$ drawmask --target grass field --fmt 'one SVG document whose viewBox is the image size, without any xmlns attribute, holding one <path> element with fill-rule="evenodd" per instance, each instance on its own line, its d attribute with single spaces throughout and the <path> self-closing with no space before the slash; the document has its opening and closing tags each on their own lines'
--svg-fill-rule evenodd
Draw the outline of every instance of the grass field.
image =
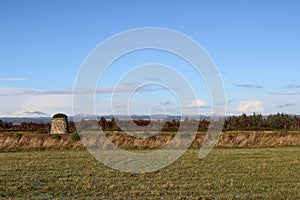
<svg viewBox="0 0 300 200">
<path fill-rule="evenodd" d="M 101 164 L 85 150 L 53 150 L 39 151 L 5 152 L 0 153 L 0 198 L 9 199 L 109 199 L 300 199 L 300 147 L 282 147 L 280 148 L 215 148 L 204 160 L 198 160 L 197 149 L 189 150 L 179 159 L 170 166 L 155 172 L 140 174 L 133 174 L 117 171 Z"/>
</svg>

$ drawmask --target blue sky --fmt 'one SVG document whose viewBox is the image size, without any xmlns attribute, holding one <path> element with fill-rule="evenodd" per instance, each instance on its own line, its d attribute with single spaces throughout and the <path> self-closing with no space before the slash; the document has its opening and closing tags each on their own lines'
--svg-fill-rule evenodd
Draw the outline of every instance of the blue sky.
<svg viewBox="0 0 300 200">
<path fill-rule="evenodd" d="M 72 114 L 72 96 L 71 91 L 80 66 L 88 55 L 97 45 L 111 36 L 130 29 L 145 27 L 159 27 L 171 29 L 181 32 L 197 41 L 206 50 L 213 60 L 221 73 L 224 84 L 227 104 L 226 108 L 228 114 L 250 113 L 254 112 L 269 113 L 284 112 L 294 114 L 300 114 L 300 82 L 299 78 L 300 66 L 300 1 L 151 1 L 60 1 L 56 0 L 46 1 L 32 1 L 0 0 L 0 7 L 0 106 L 0 112 L 42 111 L 51 115 L 57 112 Z M 209 107 L 210 101 L 209 95 L 201 78 L 197 81 L 195 74 L 182 62 L 168 55 L 155 56 L 158 52 L 144 52 L 147 56 L 136 55 L 125 59 L 118 66 L 161 61 L 168 64 L 188 78 L 197 91 L 198 103 L 190 102 L 182 106 L 196 105 Z M 154 103 L 163 105 L 175 98 L 156 90 L 153 94 L 138 94 L 134 113 L 145 113 L 143 104 L 149 107 Z M 101 87 L 111 88 L 121 75 L 122 70 L 116 66 L 107 71 L 107 76 L 103 78 Z M 97 113 L 109 114 L 110 94 L 98 94 L 98 102 Z M 160 97 L 161 101 L 149 102 L 150 97 Z M 202 113 L 209 113 L 209 109 L 204 109 Z"/>
</svg>

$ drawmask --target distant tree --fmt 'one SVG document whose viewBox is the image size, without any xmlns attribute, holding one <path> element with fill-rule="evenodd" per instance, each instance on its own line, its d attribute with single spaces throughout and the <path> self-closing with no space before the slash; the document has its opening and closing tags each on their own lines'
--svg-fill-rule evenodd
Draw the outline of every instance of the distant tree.
<svg viewBox="0 0 300 200">
<path fill-rule="evenodd" d="M 253 115 L 250 115 L 249 117 L 250 125 L 250 129 L 254 130 L 258 130 L 262 128 L 263 118 L 261 114 L 256 114 L 254 111 Z"/>
<path fill-rule="evenodd" d="M 236 116 L 231 116 L 229 117 L 225 120 L 224 127 L 225 130 L 237 130 L 239 128 L 238 125 L 238 117 Z"/>
<path fill-rule="evenodd" d="M 10 122 L 5 122 L 4 125 L 5 129 L 8 130 L 11 128 L 12 128 L 13 124 Z"/>
<path fill-rule="evenodd" d="M 111 130 L 114 131 L 118 131 L 119 129 L 118 124 L 118 120 L 119 122 L 118 118 L 112 117 L 111 122 Z"/>
<path fill-rule="evenodd" d="M 199 131 L 207 131 L 210 123 L 210 121 L 206 119 L 203 119 L 199 121 L 198 130 Z"/>
<path fill-rule="evenodd" d="M 107 130 L 107 124 L 106 119 L 102 116 L 100 119 L 99 123 L 100 127 L 103 131 Z"/>
</svg>

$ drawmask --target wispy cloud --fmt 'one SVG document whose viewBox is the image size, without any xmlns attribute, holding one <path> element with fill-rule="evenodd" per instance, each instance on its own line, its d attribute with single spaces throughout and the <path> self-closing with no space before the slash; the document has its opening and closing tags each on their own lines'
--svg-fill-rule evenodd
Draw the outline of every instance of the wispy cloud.
<svg viewBox="0 0 300 200">
<path fill-rule="evenodd" d="M 0 78 L 0 81 L 24 81 L 28 79 L 25 78 Z"/>
<path fill-rule="evenodd" d="M 272 95 L 283 96 L 293 96 L 300 95 L 300 92 L 292 92 L 288 93 L 278 92 L 271 92 L 268 94 Z"/>
<path fill-rule="evenodd" d="M 152 85 L 145 85 L 136 89 L 135 87 L 134 89 L 135 91 L 140 92 L 148 92 L 155 91 L 166 90 L 170 90 L 170 89 L 159 85 L 155 85 L 151 84 Z M 132 91 L 132 87 L 131 90 L 129 91 Z"/>
<path fill-rule="evenodd" d="M 254 84 L 238 84 L 235 86 L 245 88 L 259 88 L 257 89 L 263 88 L 263 86 Z"/>
<path fill-rule="evenodd" d="M 228 106 L 229 105 L 234 102 L 236 101 L 234 99 L 230 99 L 228 102 Z"/>
<path fill-rule="evenodd" d="M 298 84 L 290 84 L 286 86 L 286 88 L 291 89 L 295 89 L 300 88 L 300 85 Z"/>
<path fill-rule="evenodd" d="M 172 102 L 171 101 L 167 101 L 160 104 L 163 106 L 167 106 L 172 104 Z"/>
<path fill-rule="evenodd" d="M 137 86 L 143 84 L 139 82 L 127 82 L 129 83 L 125 83 L 122 85 L 127 86 Z"/>
<path fill-rule="evenodd" d="M 287 103 L 285 104 L 280 105 L 277 107 L 281 108 L 293 106 L 296 104 L 292 103 Z"/>
<path fill-rule="evenodd" d="M 76 88 L 74 91 L 72 88 L 68 88 L 59 90 L 40 90 L 29 88 L 0 88 L 0 96 L 11 96 L 32 95 L 61 95 L 82 94 L 95 94 L 116 93 L 137 92 L 148 92 L 161 90 L 165 90 L 167 88 L 161 87 L 144 86 L 137 89 L 130 87 L 120 87 L 114 88 L 110 87 L 104 88 L 91 89 L 85 88 Z"/>
<path fill-rule="evenodd" d="M 161 79 L 150 77 L 143 77 L 147 80 L 152 81 L 160 83 L 161 81 Z"/>
</svg>

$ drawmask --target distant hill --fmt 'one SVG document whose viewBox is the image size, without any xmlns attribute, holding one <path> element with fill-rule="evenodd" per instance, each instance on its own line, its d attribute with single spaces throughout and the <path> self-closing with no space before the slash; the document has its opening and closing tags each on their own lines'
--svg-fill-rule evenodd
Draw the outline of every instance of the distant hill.
<svg viewBox="0 0 300 200">
<path fill-rule="evenodd" d="M 0 118 L 34 118 L 47 117 L 51 117 L 46 113 L 38 111 L 27 111 L 25 112 L 13 112 L 15 113 L 8 112 L 0 113 Z"/>
<path fill-rule="evenodd" d="M 40 122 L 38 123 L 50 122 L 51 120 L 51 116 L 43 112 L 37 111 L 29 111 L 25 112 L 18 112 L 12 113 L 10 112 L 0 113 L 0 119 L 6 122 Z"/>
</svg>

